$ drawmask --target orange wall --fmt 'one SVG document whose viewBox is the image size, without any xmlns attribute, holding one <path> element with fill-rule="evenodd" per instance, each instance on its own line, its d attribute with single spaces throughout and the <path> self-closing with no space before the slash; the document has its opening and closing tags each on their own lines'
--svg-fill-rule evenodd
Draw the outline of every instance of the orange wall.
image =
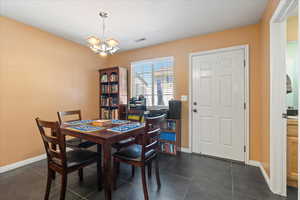
<svg viewBox="0 0 300 200">
<path fill-rule="evenodd" d="M 290 41 L 294 41 L 298 40 L 298 16 L 292 16 L 288 18 L 287 23 L 287 40 Z"/>
<path fill-rule="evenodd" d="M 258 25 L 252 25 L 243 27 L 205 35 L 169 42 L 154 46 L 128 51 L 122 52 L 108 58 L 108 66 L 123 66 L 130 69 L 130 62 L 152 58 L 170 56 L 174 56 L 175 64 L 176 99 L 180 99 L 180 95 L 188 95 L 188 63 L 189 53 L 239 45 L 249 44 L 250 50 L 250 158 L 254 160 L 260 160 L 260 147 L 259 143 L 260 139 L 261 124 L 260 105 L 260 74 L 259 56 L 260 54 L 259 40 L 260 26 Z M 183 147 L 188 147 L 189 143 L 188 128 L 188 103 L 183 101 L 182 112 L 182 139 Z"/>
<path fill-rule="evenodd" d="M 94 55 L 88 48 L 78 44 L 61 38 L 40 30 L 4 17 L 0 17 L 0 90 L 0 120 L 1 124 L 0 129 L 0 166 L 9 164 L 42 154 L 44 151 L 41 139 L 34 121 L 35 116 L 47 120 L 57 120 L 56 112 L 61 110 L 76 109 L 81 109 L 83 113 L 83 118 L 94 118 L 98 116 L 98 74 L 97 69 L 101 67 L 104 61 L 98 56 Z"/>
<path fill-rule="evenodd" d="M 270 50 L 269 47 L 270 43 L 269 32 L 269 23 L 272 16 L 280 0 L 269 0 L 268 4 L 266 8 L 263 16 L 261 20 L 260 27 L 261 54 L 260 59 L 261 71 L 260 75 L 262 80 L 263 80 L 260 91 L 261 93 L 262 111 L 261 109 L 262 118 L 261 135 L 260 140 L 261 144 L 261 162 L 267 173 L 269 174 L 270 156 L 270 136 L 269 123 L 270 119 L 269 115 L 270 87 L 270 61 L 269 63 L 270 58 L 269 54 Z"/>
</svg>

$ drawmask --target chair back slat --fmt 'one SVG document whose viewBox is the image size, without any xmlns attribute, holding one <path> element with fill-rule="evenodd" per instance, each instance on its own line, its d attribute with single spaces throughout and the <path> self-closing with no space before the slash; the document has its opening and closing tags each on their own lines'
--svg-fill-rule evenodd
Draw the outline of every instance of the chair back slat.
<svg viewBox="0 0 300 200">
<path fill-rule="evenodd" d="M 41 136 L 44 144 L 45 149 L 47 156 L 48 162 L 54 162 L 60 165 L 64 165 L 63 167 L 67 166 L 66 165 L 66 153 L 65 136 L 61 134 L 60 129 L 59 123 L 55 122 L 43 121 L 38 118 L 36 118 L 36 122 Z M 51 130 L 49 131 L 51 135 L 45 133 L 47 129 Z"/>
<path fill-rule="evenodd" d="M 145 158 L 145 155 L 152 150 L 157 151 L 159 146 L 159 138 L 162 125 L 165 119 L 165 114 L 155 117 L 146 117 L 145 120 L 146 121 L 145 130 L 143 134 L 142 135 L 142 160 L 146 159 Z"/>
<path fill-rule="evenodd" d="M 71 110 L 73 111 L 69 111 L 57 112 L 58 117 L 60 125 L 61 124 L 65 122 L 75 121 L 78 120 L 82 120 L 81 111 L 79 110 Z M 65 120 L 66 115 L 67 116 L 74 116 L 75 118 L 71 120 Z"/>
</svg>

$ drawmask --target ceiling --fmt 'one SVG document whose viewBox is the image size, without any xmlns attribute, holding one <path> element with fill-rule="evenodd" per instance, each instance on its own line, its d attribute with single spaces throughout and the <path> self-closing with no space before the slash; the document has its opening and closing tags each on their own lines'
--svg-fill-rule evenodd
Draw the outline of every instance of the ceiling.
<svg viewBox="0 0 300 200">
<path fill-rule="evenodd" d="M 107 11 L 110 15 L 106 22 L 107 30 L 105 35 L 117 39 L 120 43 L 121 50 L 127 50 L 161 43 L 174 40 L 223 30 L 236 27 L 257 23 L 262 15 L 268 0 L 87 0 L 0 0 L 0 14 L 32 26 L 36 27 L 54 34 L 81 44 L 86 44 L 85 39 L 91 35 L 101 36 L 101 22 L 98 15 L 99 11 Z M 146 37 L 146 40 L 141 42 L 135 42 L 135 40 Z"/>
</svg>

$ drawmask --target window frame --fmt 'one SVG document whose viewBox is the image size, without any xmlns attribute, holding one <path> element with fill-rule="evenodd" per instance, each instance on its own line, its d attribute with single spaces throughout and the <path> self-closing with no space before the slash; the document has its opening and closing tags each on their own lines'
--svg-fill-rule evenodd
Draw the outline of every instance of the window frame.
<svg viewBox="0 0 300 200">
<path fill-rule="evenodd" d="M 175 77 L 175 73 L 174 69 L 175 67 L 175 63 L 174 56 L 168 56 L 166 57 L 161 57 L 157 58 L 147 59 L 131 62 L 131 66 L 130 68 L 131 72 L 130 79 L 130 97 L 136 96 L 134 86 L 133 88 L 134 78 L 134 65 L 144 63 L 151 63 L 159 61 L 167 60 L 167 59 L 171 61 L 172 62 L 173 74 L 173 95 L 175 99 L 175 82 L 176 84 Z M 157 105 L 150 105 L 152 106 L 147 106 L 147 110 L 148 108 L 153 109 L 167 109 L 168 107 L 169 106 Z M 153 88 L 154 83 L 152 80 L 152 102 L 154 102 L 154 86 Z M 152 79 L 153 81 L 153 76 Z"/>
</svg>

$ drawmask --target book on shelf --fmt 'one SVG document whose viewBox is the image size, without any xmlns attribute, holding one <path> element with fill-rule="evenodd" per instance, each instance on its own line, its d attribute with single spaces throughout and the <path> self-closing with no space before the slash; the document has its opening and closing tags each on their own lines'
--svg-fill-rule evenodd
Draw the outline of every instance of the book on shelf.
<svg viewBox="0 0 300 200">
<path fill-rule="evenodd" d="M 119 114 L 118 109 L 114 109 L 112 110 L 112 114 L 111 118 L 114 119 L 119 119 Z"/>
<path fill-rule="evenodd" d="M 108 75 L 107 74 L 103 74 L 101 77 L 101 81 L 100 79 L 101 83 L 105 83 L 108 82 Z"/>
<path fill-rule="evenodd" d="M 110 87 L 111 91 L 110 89 L 111 93 L 118 93 L 118 84 L 115 84 L 111 85 L 111 89 Z"/>
<path fill-rule="evenodd" d="M 164 131 L 160 133 L 160 139 L 163 140 L 172 141 L 176 141 L 176 133 L 172 132 L 166 132 Z"/>
<path fill-rule="evenodd" d="M 114 107 L 118 106 L 118 97 L 113 97 L 101 96 L 100 98 L 101 102 L 101 106 L 105 106 L 110 107 L 108 106 Z"/>
<path fill-rule="evenodd" d="M 166 124 L 166 128 L 170 130 L 176 130 L 176 121 L 169 121 L 167 120 Z"/>
<path fill-rule="evenodd" d="M 110 92 L 110 88 L 109 85 L 101 85 L 101 92 L 106 94 Z"/>
<path fill-rule="evenodd" d="M 174 154 L 176 154 L 176 145 L 168 143 L 161 143 L 161 151 L 164 152 Z"/>
<path fill-rule="evenodd" d="M 113 82 L 117 82 L 118 80 L 118 75 L 114 73 L 113 72 L 110 76 L 110 80 L 108 81 Z"/>
<path fill-rule="evenodd" d="M 106 109 L 102 108 L 101 111 L 101 119 L 110 119 L 110 113 L 108 109 Z"/>
</svg>

